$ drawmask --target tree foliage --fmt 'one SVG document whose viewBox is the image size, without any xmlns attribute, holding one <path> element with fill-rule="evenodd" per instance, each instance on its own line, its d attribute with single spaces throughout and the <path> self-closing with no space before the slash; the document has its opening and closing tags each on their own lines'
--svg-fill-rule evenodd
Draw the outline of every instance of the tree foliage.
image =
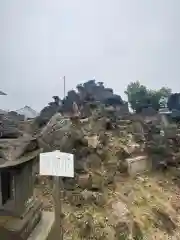
<svg viewBox="0 0 180 240">
<path fill-rule="evenodd" d="M 158 110 L 160 106 L 159 107 L 159 102 L 162 97 L 169 97 L 171 93 L 171 89 L 170 88 L 162 87 L 161 89 L 157 90 L 153 90 L 149 89 L 145 86 L 140 83 L 140 81 L 135 81 L 137 82 L 132 82 L 128 85 L 126 90 L 125 93 L 126 94 L 128 98 L 128 102 L 130 103 L 132 109 L 137 112 L 140 112 L 143 107 L 146 107 L 151 106 L 153 109 Z"/>
</svg>

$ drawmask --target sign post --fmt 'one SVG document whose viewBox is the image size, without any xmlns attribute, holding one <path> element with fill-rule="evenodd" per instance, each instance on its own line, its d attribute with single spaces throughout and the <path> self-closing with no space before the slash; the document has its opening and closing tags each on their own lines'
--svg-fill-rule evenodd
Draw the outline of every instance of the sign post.
<svg viewBox="0 0 180 240">
<path fill-rule="evenodd" d="M 42 153 L 40 155 L 40 175 L 52 176 L 54 177 L 53 196 L 54 202 L 55 222 L 55 229 L 58 239 L 63 240 L 63 236 L 62 217 L 62 210 L 64 193 L 63 182 L 61 177 L 74 177 L 74 157 L 72 154 L 66 153 L 61 152 L 57 150 L 58 151 Z"/>
</svg>

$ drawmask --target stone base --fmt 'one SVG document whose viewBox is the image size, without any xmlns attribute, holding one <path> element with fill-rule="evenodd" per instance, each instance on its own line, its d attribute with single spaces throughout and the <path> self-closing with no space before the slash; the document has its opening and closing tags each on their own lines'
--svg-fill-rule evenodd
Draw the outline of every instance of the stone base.
<svg viewBox="0 0 180 240">
<path fill-rule="evenodd" d="M 34 204 L 34 205 L 24 217 L 25 218 L 21 218 L 6 216 L 0 217 L 0 235 L 3 240 L 12 240 L 10 239 L 17 240 L 27 240 L 30 234 L 36 226 L 39 221 L 40 221 L 41 217 L 41 208 L 42 204 L 38 201 L 37 200 Z"/>
<path fill-rule="evenodd" d="M 41 220 L 38 224 L 28 239 L 29 240 L 46 240 L 48 237 L 53 227 L 54 221 L 54 213 L 52 212 L 44 212 L 43 211 Z"/>
<path fill-rule="evenodd" d="M 126 159 L 126 161 L 128 168 L 128 172 L 130 176 L 134 176 L 143 172 L 145 172 L 151 169 L 152 163 L 151 165 L 151 160 L 146 158 L 148 157 L 146 156 L 136 156 L 138 157 L 134 157 Z"/>
</svg>

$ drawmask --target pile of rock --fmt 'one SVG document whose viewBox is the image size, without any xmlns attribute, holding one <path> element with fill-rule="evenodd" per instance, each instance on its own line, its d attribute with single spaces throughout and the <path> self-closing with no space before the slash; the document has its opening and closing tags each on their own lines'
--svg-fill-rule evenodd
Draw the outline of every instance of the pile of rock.
<svg viewBox="0 0 180 240">
<path fill-rule="evenodd" d="M 155 124 L 151 123 L 147 123 L 143 125 L 145 139 L 146 143 L 146 150 L 147 154 L 151 157 L 154 169 L 166 169 L 169 167 L 178 167 L 180 162 L 180 157 L 179 159 L 180 153 L 179 151 L 180 147 L 180 137 L 178 128 L 176 124 L 170 124 L 166 127 L 162 129 L 162 125 Z"/>
<path fill-rule="evenodd" d="M 103 104 L 107 106 L 114 106 L 119 114 L 128 114 L 129 112 L 128 103 L 123 101 L 121 97 L 118 95 L 114 94 L 112 89 L 104 87 L 103 83 L 102 82 L 96 83 L 95 80 L 90 80 L 82 84 L 77 85 L 77 91 L 73 90 L 67 91 L 67 95 L 62 101 L 58 96 L 54 96 L 54 102 L 50 102 L 45 108 L 43 108 L 39 115 L 36 119 L 35 124 L 38 128 L 43 126 L 47 124 L 47 123 L 50 119 L 55 113 L 60 112 L 64 114 L 62 115 L 71 115 L 73 112 L 73 104 L 76 103 L 81 113 L 82 118 L 83 117 L 87 117 L 91 116 L 92 110 L 92 108 L 95 108 Z"/>
<path fill-rule="evenodd" d="M 108 203 L 114 193 L 116 186 L 116 179 L 123 174 L 127 176 L 130 174 L 134 175 L 139 171 L 145 171 L 136 166 L 135 172 L 131 159 L 136 157 L 142 167 L 140 160 L 146 160 L 142 153 L 143 150 L 141 145 L 135 143 L 132 134 L 130 134 L 131 128 L 131 121 L 121 119 L 117 116 L 115 111 L 111 110 L 103 109 L 103 113 L 100 109 L 96 109 L 91 117 L 84 119 L 79 119 L 78 117 L 66 118 L 58 113 L 53 116 L 47 125 L 43 128 L 38 136 L 39 144 L 45 151 L 60 150 L 64 152 L 73 153 L 75 160 L 75 179 L 70 179 L 64 178 L 63 180 L 66 191 L 65 202 L 74 209 L 70 217 L 71 221 L 75 221 L 74 226 L 82 238 L 84 236 L 94 239 L 109 239 L 109 236 L 114 235 L 114 240 L 116 234 L 121 234 L 122 229 L 126 228 L 126 233 L 131 234 L 128 229 L 129 223 L 129 216 L 126 224 L 118 222 L 113 218 L 111 220 L 102 216 L 102 223 L 98 222 L 98 218 L 93 216 L 90 207 L 95 209 L 97 208 L 102 210 L 107 205 L 110 210 L 116 207 L 116 202 Z M 81 216 L 76 216 L 78 210 L 86 208 L 89 210 Z M 105 224 L 103 227 L 98 224 Z"/>
<path fill-rule="evenodd" d="M 66 214 L 64 219 L 65 233 L 67 239 L 112 239 L 112 240 L 133 238 L 136 239 L 143 239 L 143 234 L 141 230 L 141 219 L 138 223 L 135 216 L 130 212 L 129 207 L 134 204 L 135 206 L 143 201 L 142 197 L 135 196 L 131 199 L 130 194 L 133 184 L 133 179 L 128 190 L 126 188 L 124 193 L 117 192 L 117 184 L 122 177 L 127 182 L 134 178 L 128 177 L 130 175 L 134 177 L 137 173 L 143 172 L 147 170 L 151 167 L 151 159 L 153 159 L 153 166 L 157 166 L 161 165 L 160 158 L 168 162 L 178 161 L 178 146 L 175 142 L 178 136 L 177 129 L 166 129 L 164 137 L 160 134 L 161 127 L 156 116 L 145 118 L 141 116 L 136 116 L 136 119 L 126 114 L 122 115 L 117 113 L 117 108 L 112 105 L 105 105 L 91 100 L 83 105 L 88 107 L 88 118 L 81 118 L 78 116 L 66 117 L 57 112 L 44 127 L 39 130 L 38 137 L 39 145 L 45 151 L 60 150 L 64 152 L 73 153 L 75 162 L 75 176 L 73 179 L 65 178 L 63 180 L 65 191 L 64 207 Z M 141 193 L 141 186 L 140 184 L 137 195 Z M 147 192 L 148 181 L 144 187 Z M 122 180 L 122 184 L 127 185 Z M 165 214 L 161 212 L 161 215 Z"/>
</svg>

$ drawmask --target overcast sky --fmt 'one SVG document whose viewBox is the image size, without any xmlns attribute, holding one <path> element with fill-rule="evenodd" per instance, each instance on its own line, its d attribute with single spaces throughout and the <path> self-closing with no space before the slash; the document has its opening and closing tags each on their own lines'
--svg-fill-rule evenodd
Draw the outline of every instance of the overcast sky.
<svg viewBox="0 0 180 240">
<path fill-rule="evenodd" d="M 180 91 L 180 71 L 178 67 L 180 60 L 180 0 L 174 0 L 55 0 L 0 0 L 0 90 L 5 91 L 9 96 L 0 96 L 0 108 L 11 109 L 17 109 L 27 105 L 39 110 L 50 101 L 52 95 L 63 96 L 63 82 L 60 77 L 65 75 L 67 80 L 66 89 L 69 90 L 73 88 L 79 83 L 91 79 L 95 76 L 98 81 L 103 81 L 106 86 L 113 88 L 115 92 L 124 96 L 124 89 L 130 81 L 140 80 L 144 84 L 152 88 L 158 88 L 162 86 L 169 86 L 175 91 Z"/>
</svg>

